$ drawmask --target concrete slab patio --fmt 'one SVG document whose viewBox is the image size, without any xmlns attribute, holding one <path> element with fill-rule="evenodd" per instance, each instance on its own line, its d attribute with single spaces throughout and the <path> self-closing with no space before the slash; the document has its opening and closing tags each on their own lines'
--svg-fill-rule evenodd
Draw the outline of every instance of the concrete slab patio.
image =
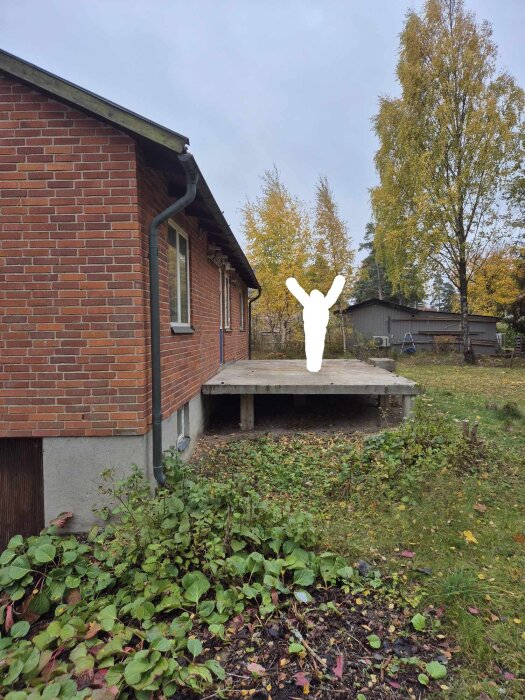
<svg viewBox="0 0 525 700">
<path fill-rule="evenodd" d="M 289 394 L 296 395 L 319 394 L 369 395 L 378 397 L 380 406 L 385 404 L 390 396 L 402 396 L 404 417 L 409 417 L 413 410 L 414 398 L 421 392 L 415 382 L 383 369 L 358 360 L 324 360 L 321 370 L 316 373 L 308 372 L 304 360 L 244 360 L 226 365 L 213 377 L 202 386 L 202 392 L 209 395 L 228 394 L 238 394 L 240 399 L 241 430 L 252 430 L 254 426 L 254 394 Z"/>
</svg>

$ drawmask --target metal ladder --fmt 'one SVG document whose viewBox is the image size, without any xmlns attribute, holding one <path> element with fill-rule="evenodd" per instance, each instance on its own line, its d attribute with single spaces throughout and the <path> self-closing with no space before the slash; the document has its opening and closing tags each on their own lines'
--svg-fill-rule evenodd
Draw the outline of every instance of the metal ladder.
<svg viewBox="0 0 525 700">
<path fill-rule="evenodd" d="M 416 352 L 416 349 L 412 334 L 411 332 L 406 332 L 404 336 L 401 349 L 401 352 L 411 354 Z"/>
</svg>

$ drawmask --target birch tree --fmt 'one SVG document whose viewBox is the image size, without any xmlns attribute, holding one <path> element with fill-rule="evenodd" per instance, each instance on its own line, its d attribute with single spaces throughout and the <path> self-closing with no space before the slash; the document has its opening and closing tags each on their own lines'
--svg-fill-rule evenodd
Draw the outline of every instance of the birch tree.
<svg viewBox="0 0 525 700">
<path fill-rule="evenodd" d="M 459 292 L 463 348 L 469 360 L 468 293 L 470 279 L 506 238 L 505 195 L 519 158 L 524 95 L 511 76 L 496 69 L 497 51 L 488 22 L 479 23 L 473 14 L 466 11 L 462 0 L 427 0 L 422 15 L 410 10 L 401 36 L 397 74 L 401 89 L 400 98 L 382 97 L 374 125 L 380 144 L 375 160 L 380 182 L 372 191 L 372 205 L 376 221 L 376 247 L 395 285 L 400 286 L 404 265 L 414 263 L 427 276 L 439 271 L 453 283 Z"/>
<path fill-rule="evenodd" d="M 346 334 L 344 318 L 341 312 L 347 304 L 351 282 L 354 257 L 346 222 L 342 218 L 326 177 L 320 177 L 316 189 L 315 219 L 313 239 L 313 264 L 311 274 L 312 284 L 320 289 L 325 295 L 337 275 L 343 275 L 345 279 L 345 286 L 337 302 L 343 345 L 343 352 L 346 352 Z"/>
<path fill-rule="evenodd" d="M 293 296 L 287 290 L 285 282 L 288 277 L 294 277 L 302 284 L 307 284 L 311 237 L 309 218 L 306 206 L 290 193 L 281 180 L 278 170 L 274 167 L 263 174 L 262 181 L 262 193 L 253 201 L 248 200 L 241 211 L 243 231 L 247 242 L 247 253 L 262 288 L 261 298 L 254 306 L 254 317 L 261 319 L 269 331 L 280 333 L 283 346 L 286 342 L 290 320 L 299 310 L 299 305 Z"/>
</svg>

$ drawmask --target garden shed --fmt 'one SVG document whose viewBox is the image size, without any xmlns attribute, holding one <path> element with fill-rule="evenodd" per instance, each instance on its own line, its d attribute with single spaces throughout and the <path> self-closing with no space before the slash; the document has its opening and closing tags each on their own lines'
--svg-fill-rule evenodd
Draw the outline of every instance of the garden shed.
<svg viewBox="0 0 525 700">
<path fill-rule="evenodd" d="M 417 308 L 377 299 L 371 299 L 348 307 L 344 312 L 347 324 L 353 331 L 352 338 L 354 343 L 371 341 L 375 337 L 388 338 L 388 346 L 401 350 L 406 334 L 410 333 L 416 350 L 434 350 L 445 347 L 456 350 L 461 350 L 461 319 L 458 313 Z M 475 354 L 494 354 L 498 348 L 496 323 L 500 320 L 499 317 L 470 314 L 468 318 L 472 344 Z"/>
</svg>

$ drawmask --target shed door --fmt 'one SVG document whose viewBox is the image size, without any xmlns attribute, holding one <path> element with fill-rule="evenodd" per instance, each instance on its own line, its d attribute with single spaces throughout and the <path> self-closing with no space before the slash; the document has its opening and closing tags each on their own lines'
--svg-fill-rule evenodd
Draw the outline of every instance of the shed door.
<svg viewBox="0 0 525 700">
<path fill-rule="evenodd" d="M 44 527 L 43 474 L 42 438 L 0 438 L 0 551 L 4 550 L 7 543 L 12 536 L 18 534 L 26 536 L 36 534 Z"/>
</svg>

